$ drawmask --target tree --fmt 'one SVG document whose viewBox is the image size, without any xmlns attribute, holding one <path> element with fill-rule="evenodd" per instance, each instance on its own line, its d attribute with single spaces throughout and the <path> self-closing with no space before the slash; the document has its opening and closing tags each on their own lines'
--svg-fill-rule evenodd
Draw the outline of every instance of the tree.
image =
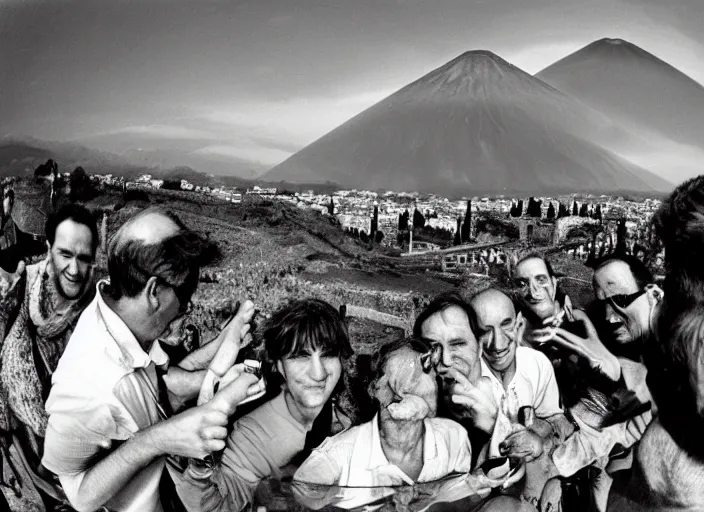
<svg viewBox="0 0 704 512">
<path fill-rule="evenodd" d="M 511 217 L 521 217 L 523 214 L 523 200 L 519 199 L 515 205 L 516 206 L 512 206 L 510 213 Z"/>
<path fill-rule="evenodd" d="M 456 227 L 453 243 L 453 245 L 458 246 L 456 245 L 461 245 L 462 241 L 461 238 L 462 220 L 459 216 L 457 219 L 457 229 Z"/>
<path fill-rule="evenodd" d="M 579 210 L 579 217 L 588 217 L 588 206 L 586 202 L 584 204 L 583 202 Z"/>
<path fill-rule="evenodd" d="M 170 179 L 164 179 L 163 183 L 161 188 L 167 190 L 181 190 L 181 182 L 180 180 Z"/>
<path fill-rule="evenodd" d="M 373 240 L 374 238 L 375 234 L 378 230 L 378 207 L 376 204 L 374 207 L 373 215 L 371 223 L 370 236 Z"/>
<path fill-rule="evenodd" d="M 536 200 L 530 196 L 527 209 L 526 214 L 531 217 L 538 218 L 542 218 L 542 210 L 541 206 L 542 204 L 542 200 Z"/>
<path fill-rule="evenodd" d="M 381 231 L 376 231 L 374 238 L 374 240 L 376 244 L 380 244 L 382 241 L 384 237 L 384 233 Z"/>
<path fill-rule="evenodd" d="M 577 202 L 578 201 L 574 200 L 572 210 L 572 216 L 578 216 L 579 212 Z"/>
<path fill-rule="evenodd" d="M 603 219 L 602 214 L 601 204 L 599 203 L 598 203 L 595 210 L 594 217 L 597 220 L 601 223 Z"/>
<path fill-rule="evenodd" d="M 332 194 L 330 197 L 330 202 L 328 205 L 328 214 L 332 216 L 333 215 L 334 215 L 335 204 L 334 201 Z"/>
<path fill-rule="evenodd" d="M 425 218 L 421 212 L 416 208 L 414 211 L 413 220 L 413 228 L 415 229 L 417 228 L 422 229 L 425 225 Z"/>
<path fill-rule="evenodd" d="M 553 204 L 551 201 L 548 207 L 546 217 L 549 221 L 555 219 L 556 215 L 555 209 Z"/>
<path fill-rule="evenodd" d="M 77 166 L 71 174 L 69 179 L 70 189 L 70 201 L 80 201 L 90 199 L 91 195 L 91 186 L 90 179 L 84 169 L 80 166 Z"/>
<path fill-rule="evenodd" d="M 399 219 L 399 223 L 398 230 L 401 231 L 405 231 L 409 229 L 409 219 L 410 215 L 407 209 L 406 209 L 404 213 L 400 214 Z"/>
<path fill-rule="evenodd" d="M 467 200 L 467 208 L 465 214 L 464 221 L 461 228 L 461 241 L 464 243 L 470 242 L 471 232 L 472 212 L 471 211 L 471 200 Z"/>
<path fill-rule="evenodd" d="M 368 236 L 364 230 L 361 230 L 359 233 L 359 238 L 362 242 L 366 243 L 369 241 L 369 237 Z"/>
<path fill-rule="evenodd" d="M 627 250 L 626 239 L 627 234 L 626 219 L 623 217 L 621 217 L 618 222 L 617 231 L 617 242 L 615 250 L 615 253 L 622 255 L 627 254 Z"/>
</svg>

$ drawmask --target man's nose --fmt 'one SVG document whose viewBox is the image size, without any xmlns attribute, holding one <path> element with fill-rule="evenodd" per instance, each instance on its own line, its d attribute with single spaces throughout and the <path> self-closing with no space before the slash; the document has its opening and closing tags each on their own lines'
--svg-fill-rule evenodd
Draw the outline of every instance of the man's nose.
<svg viewBox="0 0 704 512">
<path fill-rule="evenodd" d="M 317 381 L 324 380 L 327 374 L 325 367 L 321 358 L 319 354 L 313 354 L 310 360 L 309 369 L 308 373 L 309 373 L 310 378 Z"/>
<path fill-rule="evenodd" d="M 445 347 L 443 346 L 441 361 L 441 365 L 447 367 L 453 366 L 452 365 L 452 358 L 449 350 L 445 350 Z"/>
<path fill-rule="evenodd" d="M 73 276 L 79 275 L 78 274 L 78 263 L 76 259 L 75 258 L 70 260 L 68 267 L 68 273 Z"/>
<path fill-rule="evenodd" d="M 541 289 L 542 288 L 536 284 L 535 280 L 531 279 L 529 282 L 529 291 L 531 295 L 532 298 L 536 298 L 537 295 Z"/>
<path fill-rule="evenodd" d="M 611 305 L 611 304 L 607 303 L 605 307 L 605 317 L 607 322 L 612 323 L 618 323 L 622 321 L 620 316 L 619 316 Z"/>
<path fill-rule="evenodd" d="M 494 329 L 490 343 L 489 347 L 491 351 L 499 352 L 504 350 L 508 347 L 509 341 L 507 336 L 503 333 L 501 329 Z"/>
</svg>

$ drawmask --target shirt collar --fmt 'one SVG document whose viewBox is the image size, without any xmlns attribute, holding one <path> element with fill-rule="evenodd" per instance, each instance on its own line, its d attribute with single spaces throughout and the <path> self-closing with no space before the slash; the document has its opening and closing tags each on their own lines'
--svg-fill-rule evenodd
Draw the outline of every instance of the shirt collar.
<svg viewBox="0 0 704 512">
<path fill-rule="evenodd" d="M 383 451 L 381 444 L 379 425 L 379 412 L 374 417 L 371 423 L 371 440 L 368 464 L 368 469 L 372 470 L 383 466 L 387 466 L 391 465 Z M 432 461 L 438 457 L 437 441 L 432 424 L 427 417 L 424 421 L 425 432 L 424 430 L 423 451 L 424 468 L 428 462 Z"/>
<path fill-rule="evenodd" d="M 502 382 L 497 378 L 483 358 L 481 360 L 481 373 L 482 377 L 488 377 L 491 381 L 493 386 L 497 386 L 504 392 L 504 387 Z M 519 349 L 522 347 L 516 347 L 515 357 L 516 363 L 516 369 L 514 375 L 512 379 L 506 388 L 507 389 L 513 385 L 516 381 L 518 375 L 521 370 L 521 366 L 519 363 Z"/>
<path fill-rule="evenodd" d="M 168 357 L 158 341 L 153 342 L 148 355 L 142 348 L 132 332 L 119 315 L 112 310 L 105 302 L 102 295 L 102 286 L 109 283 L 107 280 L 101 280 L 96 284 L 97 290 L 96 297 L 98 314 L 104 324 L 106 329 L 117 345 L 121 353 L 120 361 L 129 368 L 135 369 L 148 367 L 153 361 L 156 366 L 162 366 L 168 364 Z"/>
</svg>

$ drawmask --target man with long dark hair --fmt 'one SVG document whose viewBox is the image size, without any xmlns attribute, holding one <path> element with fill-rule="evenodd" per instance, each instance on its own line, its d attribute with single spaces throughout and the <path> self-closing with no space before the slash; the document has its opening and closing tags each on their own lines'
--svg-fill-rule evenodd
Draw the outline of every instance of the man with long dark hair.
<svg viewBox="0 0 704 512">
<path fill-rule="evenodd" d="M 316 446 L 322 439 L 311 442 L 309 438 L 322 411 L 329 404 L 342 382 L 342 360 L 352 355 L 346 324 L 336 309 L 321 300 L 306 299 L 293 301 L 274 312 L 264 328 L 264 373 L 268 386 L 269 399 L 262 405 L 235 422 L 220 461 L 215 467 L 192 460 L 177 485 L 182 500 L 190 512 L 239 511 L 249 503 L 259 482 L 270 476 L 282 477 L 293 474 L 295 462 L 305 457 L 304 449 Z M 323 432 L 322 438 L 331 433 L 329 421 L 326 427 L 318 430 Z"/>
</svg>

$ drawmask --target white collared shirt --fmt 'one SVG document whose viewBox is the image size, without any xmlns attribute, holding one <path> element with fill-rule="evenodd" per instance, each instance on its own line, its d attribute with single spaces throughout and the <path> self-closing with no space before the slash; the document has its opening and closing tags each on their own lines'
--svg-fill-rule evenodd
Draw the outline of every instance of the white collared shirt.
<svg viewBox="0 0 704 512">
<path fill-rule="evenodd" d="M 519 346 L 516 350 L 516 370 L 514 376 L 506 388 L 493 373 L 485 361 L 481 360 L 482 377 L 486 377 L 490 381 L 493 394 L 499 406 L 498 416 L 490 444 L 489 457 L 499 456 L 498 446 L 518 425 L 518 413 L 521 407 L 530 406 L 534 408 L 536 417 L 545 419 L 563 412 L 560 406 L 560 397 L 553 367 L 548 358 L 540 352 L 531 348 Z"/>
<path fill-rule="evenodd" d="M 382 449 L 377 414 L 372 421 L 356 426 L 327 439 L 312 453 L 295 474 L 295 479 L 304 482 L 336 484 L 342 486 L 363 487 L 394 486 L 415 483 L 402 470 L 389 462 Z M 417 482 L 430 482 L 454 473 L 468 473 L 471 465 L 471 449 L 466 430 L 456 422 L 443 418 L 425 418 L 424 423 L 425 429 L 423 451 L 423 467 Z"/>
<path fill-rule="evenodd" d="M 108 454 L 106 447 L 115 448 L 114 443 L 129 439 L 133 434 L 165 419 L 158 401 L 156 366 L 168 365 L 168 357 L 156 341 L 147 355 L 124 322 L 103 300 L 100 287 L 106 282 L 101 281 L 94 299 L 82 314 L 52 377 L 52 388 L 45 407 L 49 416 L 42 464 L 58 476 L 69 500 L 74 501 L 86 471 L 96 463 L 96 456 L 101 452 Z M 136 474 L 132 480 L 105 505 L 112 511 L 149 512 L 162 510 L 159 495 L 159 483 L 164 467 L 164 457 L 160 457 Z"/>
</svg>

